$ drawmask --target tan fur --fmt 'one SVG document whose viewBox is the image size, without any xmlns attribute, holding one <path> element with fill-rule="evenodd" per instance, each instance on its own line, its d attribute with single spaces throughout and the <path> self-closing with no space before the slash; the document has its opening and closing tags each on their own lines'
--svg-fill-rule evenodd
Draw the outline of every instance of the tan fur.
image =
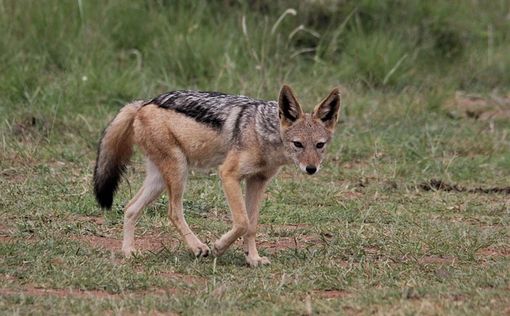
<svg viewBox="0 0 510 316">
<path fill-rule="evenodd" d="M 225 157 L 229 146 L 217 131 L 207 128 L 182 114 L 177 113 L 173 111 L 159 108 L 154 105 L 145 105 L 137 114 L 134 124 L 136 143 L 140 145 L 149 156 L 155 160 L 163 159 L 168 151 L 172 151 L 174 147 L 179 147 L 179 149 L 188 159 L 192 167 L 203 168 L 208 168 L 217 166 Z"/>
<path fill-rule="evenodd" d="M 142 149 L 147 159 L 147 176 L 141 189 L 126 207 L 124 222 L 124 237 L 122 249 L 127 257 L 135 251 L 134 242 L 135 223 L 141 214 L 142 209 L 159 196 L 165 188 L 170 194 L 168 209 L 169 218 L 195 256 L 207 256 L 211 250 L 190 229 L 183 216 L 182 198 L 185 188 L 189 168 L 209 168 L 219 166 L 219 173 L 226 198 L 232 213 L 233 227 L 214 243 L 212 252 L 215 256 L 223 254 L 234 241 L 244 236 L 244 247 L 247 263 L 252 266 L 270 263 L 268 259 L 260 256 L 256 248 L 255 237 L 260 205 L 266 186 L 283 164 L 293 161 L 304 171 L 310 166 L 320 167 L 324 149 L 317 148 L 317 142 L 329 143 L 338 117 L 338 108 L 334 108 L 334 114 L 326 107 L 331 106 L 331 99 L 338 98 L 338 91 L 334 90 L 310 115 L 304 113 L 289 87 L 284 86 L 280 95 L 281 146 L 266 147 L 257 132 L 254 124 L 243 129 L 243 147 L 236 147 L 229 143 L 227 135 L 231 130 L 219 131 L 206 126 L 183 114 L 151 104 L 140 107 L 139 103 L 126 105 L 108 128 L 101 148 L 115 152 L 108 155 L 124 160 L 129 158 L 134 142 Z M 246 180 L 246 200 L 243 196 L 241 184 L 242 180 Z M 300 142 L 304 148 L 295 148 L 295 142 Z M 327 115 L 333 115 L 331 120 L 322 121 Z"/>
<path fill-rule="evenodd" d="M 101 145 L 105 155 L 99 156 L 98 159 L 104 159 L 107 157 L 111 157 L 118 162 L 126 162 L 130 157 L 132 153 L 133 143 L 133 131 L 132 126 L 135 116 L 143 101 L 136 101 L 123 107 L 119 113 L 105 131 L 105 136 L 102 140 Z M 99 166 L 106 166 L 108 163 L 100 163 Z"/>
</svg>

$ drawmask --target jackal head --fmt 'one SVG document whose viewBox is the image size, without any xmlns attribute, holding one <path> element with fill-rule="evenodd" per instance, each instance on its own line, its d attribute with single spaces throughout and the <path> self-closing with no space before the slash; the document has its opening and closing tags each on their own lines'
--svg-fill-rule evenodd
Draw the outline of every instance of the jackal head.
<svg viewBox="0 0 510 316">
<path fill-rule="evenodd" d="M 280 131 L 287 156 L 303 171 L 311 175 L 316 173 L 320 169 L 320 165 L 323 159 L 325 150 L 331 139 L 338 120 L 341 101 L 339 90 L 336 88 L 320 103 L 315 108 L 312 113 L 304 113 L 295 96 L 290 87 L 284 85 L 281 90 L 278 102 L 279 108 Z"/>
</svg>

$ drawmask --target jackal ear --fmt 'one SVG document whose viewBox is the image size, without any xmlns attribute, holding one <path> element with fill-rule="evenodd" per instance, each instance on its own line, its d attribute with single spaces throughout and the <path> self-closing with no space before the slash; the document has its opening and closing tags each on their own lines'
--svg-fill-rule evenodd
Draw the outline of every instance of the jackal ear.
<svg viewBox="0 0 510 316">
<path fill-rule="evenodd" d="M 341 98 L 340 93 L 338 88 L 334 88 L 331 92 L 313 111 L 312 118 L 320 120 L 324 124 L 327 129 L 333 130 L 335 127 L 339 117 L 339 112 L 341 105 Z"/>
<path fill-rule="evenodd" d="M 278 101 L 279 109 L 279 116 L 281 125 L 285 127 L 291 125 L 300 118 L 304 116 L 304 114 L 292 90 L 289 86 L 285 85 L 281 89 Z"/>
</svg>

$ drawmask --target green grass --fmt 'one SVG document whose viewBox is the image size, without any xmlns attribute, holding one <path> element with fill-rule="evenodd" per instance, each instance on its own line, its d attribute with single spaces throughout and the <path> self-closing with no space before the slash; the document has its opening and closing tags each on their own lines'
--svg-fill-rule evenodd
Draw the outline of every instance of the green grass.
<svg viewBox="0 0 510 316">
<path fill-rule="evenodd" d="M 510 212 L 507 195 L 420 190 L 419 184 L 434 178 L 466 187 L 506 187 L 510 182 L 509 122 L 452 118 L 442 106 L 459 90 L 505 96 L 510 82 L 509 19 L 510 4 L 506 1 L 263 1 L 245 2 L 137 1 L 0 1 L 0 257 L 0 311 L 4 314 L 131 314 L 162 313 L 191 314 L 308 314 L 310 307 L 315 314 L 500 314 L 509 312 L 510 266 Z M 142 254 L 128 261 L 119 256 L 123 208 L 143 179 L 142 157 L 136 155 L 111 211 L 99 210 L 91 193 L 91 180 L 97 142 L 103 128 L 123 104 L 135 98 L 149 98 L 161 92 L 184 88 L 221 91 L 274 99 L 282 83 L 289 83 L 309 110 L 336 84 L 345 90 L 342 118 L 323 170 L 315 177 L 300 175 L 294 166 L 285 167 L 269 188 L 262 212 L 258 239 L 260 251 L 272 260 L 271 266 L 254 269 L 247 268 L 238 243 L 221 258 L 194 259 L 167 221 L 165 196 L 146 210 L 137 227 L 137 241 Z M 229 212 L 215 172 L 191 174 L 185 202 L 187 220 L 200 237 L 210 244 L 230 227 Z"/>
</svg>

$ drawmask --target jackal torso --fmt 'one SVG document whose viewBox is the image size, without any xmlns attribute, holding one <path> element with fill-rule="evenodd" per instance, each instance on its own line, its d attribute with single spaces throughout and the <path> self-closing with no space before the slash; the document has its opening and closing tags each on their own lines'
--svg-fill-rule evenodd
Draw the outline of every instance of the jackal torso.
<svg viewBox="0 0 510 316">
<path fill-rule="evenodd" d="M 183 151 L 190 166 L 198 168 L 210 168 L 220 165 L 225 159 L 229 152 L 234 151 L 248 155 L 253 162 L 251 168 L 263 170 L 269 166 L 276 167 L 288 162 L 283 149 L 278 116 L 278 102 L 253 99 L 245 96 L 230 95 L 216 92 L 175 91 L 160 95 L 153 99 L 144 103 L 138 113 L 135 122 L 135 135 L 137 142 L 146 152 L 159 151 L 163 155 L 166 150 L 176 150 L 176 145 Z M 247 174 L 257 170 L 246 170 Z"/>
</svg>

